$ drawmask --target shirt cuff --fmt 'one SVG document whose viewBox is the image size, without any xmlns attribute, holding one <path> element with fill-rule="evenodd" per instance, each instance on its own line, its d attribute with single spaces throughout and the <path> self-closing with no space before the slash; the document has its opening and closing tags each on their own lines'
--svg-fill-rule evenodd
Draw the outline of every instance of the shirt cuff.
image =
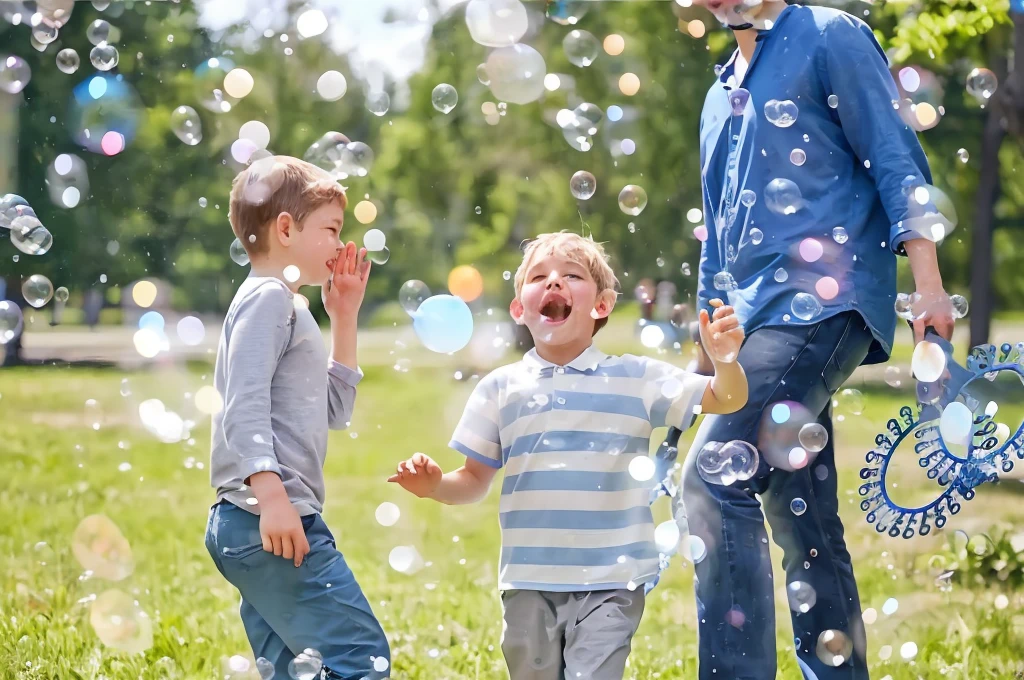
<svg viewBox="0 0 1024 680">
<path fill-rule="evenodd" d="M 243 483 L 253 475 L 259 472 L 272 472 L 281 477 L 282 472 L 277 460 L 272 456 L 257 456 L 249 458 L 244 458 L 241 463 L 241 477 Z"/>
<path fill-rule="evenodd" d="M 340 380 L 347 385 L 354 387 L 360 382 L 364 375 L 361 369 L 354 370 L 349 367 L 334 360 L 331 360 L 328 367 L 328 374 Z"/>
<path fill-rule="evenodd" d="M 487 457 L 477 452 L 453 439 L 449 443 L 449 447 L 454 450 L 493 469 L 500 469 L 502 466 L 502 461 Z"/>
<path fill-rule="evenodd" d="M 893 252 L 899 255 L 905 255 L 904 241 L 917 239 L 925 239 L 938 244 L 953 231 L 955 225 L 939 212 L 927 215 L 911 217 L 900 221 L 890 228 L 890 247 Z"/>
</svg>

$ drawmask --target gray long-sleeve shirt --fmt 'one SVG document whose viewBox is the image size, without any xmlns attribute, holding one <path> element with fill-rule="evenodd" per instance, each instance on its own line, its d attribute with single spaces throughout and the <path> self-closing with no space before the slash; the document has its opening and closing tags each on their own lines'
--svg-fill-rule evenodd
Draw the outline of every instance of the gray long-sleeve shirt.
<svg viewBox="0 0 1024 680">
<path fill-rule="evenodd" d="M 301 515 L 322 512 L 325 493 L 323 466 L 326 458 L 328 429 L 344 429 L 350 420 L 361 372 L 329 360 L 321 331 L 307 307 L 294 304 L 295 296 L 279 279 L 249 275 L 237 291 L 225 318 L 216 360 L 214 385 L 223 397 L 224 407 L 212 420 L 211 485 L 217 489 L 217 501 L 226 500 L 256 515 L 261 511 L 245 481 L 255 472 L 270 471 L 280 475 L 289 499 Z"/>
</svg>

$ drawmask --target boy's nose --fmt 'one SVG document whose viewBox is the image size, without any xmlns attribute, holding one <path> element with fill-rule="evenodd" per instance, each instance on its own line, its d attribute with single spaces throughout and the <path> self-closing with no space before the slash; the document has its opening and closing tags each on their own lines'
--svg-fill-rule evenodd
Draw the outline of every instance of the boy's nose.
<svg viewBox="0 0 1024 680">
<path fill-rule="evenodd" d="M 552 274 L 549 278 L 547 284 L 547 289 L 557 288 L 560 289 L 561 287 L 561 277 L 556 274 Z"/>
</svg>

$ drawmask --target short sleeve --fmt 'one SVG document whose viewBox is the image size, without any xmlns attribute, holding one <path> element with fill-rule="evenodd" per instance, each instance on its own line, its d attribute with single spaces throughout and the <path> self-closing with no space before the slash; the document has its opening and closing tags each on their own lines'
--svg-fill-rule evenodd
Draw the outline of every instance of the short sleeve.
<svg viewBox="0 0 1024 680">
<path fill-rule="evenodd" d="M 496 469 L 503 467 L 502 448 L 500 442 L 499 411 L 499 385 L 496 375 L 492 373 L 481 380 L 474 389 L 466 405 L 462 415 L 448 446 L 468 457 Z"/>
<path fill-rule="evenodd" d="M 691 426 L 700 411 L 699 407 L 711 378 L 690 372 L 669 363 L 644 357 L 644 400 L 647 406 L 651 425 L 655 427 L 671 426 L 684 430 Z"/>
</svg>

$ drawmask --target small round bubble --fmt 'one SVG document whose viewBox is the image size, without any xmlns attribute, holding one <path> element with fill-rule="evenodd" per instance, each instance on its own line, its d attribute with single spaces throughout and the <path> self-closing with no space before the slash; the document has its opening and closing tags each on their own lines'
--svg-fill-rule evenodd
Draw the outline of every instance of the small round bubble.
<svg viewBox="0 0 1024 680">
<path fill-rule="evenodd" d="M 587 200 L 591 198 L 596 191 L 596 178 L 589 172 L 581 170 L 574 173 L 570 180 L 570 189 L 573 196 L 578 199 L 583 200 Z"/>
<path fill-rule="evenodd" d="M 19 56 L 13 56 L 0 57 L 0 89 L 10 94 L 16 94 L 22 91 L 31 79 L 31 70 L 29 64 Z"/>
<path fill-rule="evenodd" d="M 816 453 L 824 449 L 828 441 L 828 434 L 826 428 L 819 423 L 806 423 L 801 428 L 798 435 L 798 439 L 801 446 L 809 452 Z"/>
<path fill-rule="evenodd" d="M 238 238 L 235 238 L 231 244 L 229 251 L 230 258 L 239 266 L 244 266 L 249 264 L 249 256 L 241 242 Z"/>
<path fill-rule="evenodd" d="M 749 233 L 750 242 L 754 245 L 758 245 L 763 241 L 764 235 L 760 229 L 756 228 L 752 228 Z"/>
<path fill-rule="evenodd" d="M 79 69 L 80 63 L 80 58 L 77 52 L 73 49 L 69 48 L 64 48 L 56 56 L 56 64 L 59 70 L 66 74 L 73 74 Z"/>
<path fill-rule="evenodd" d="M 407 313 L 411 315 L 415 313 L 424 300 L 430 297 L 431 293 L 428 287 L 423 281 L 417 280 L 409 280 L 404 283 L 399 291 L 399 301 L 402 307 Z"/>
<path fill-rule="evenodd" d="M 818 316 L 822 311 L 822 306 L 816 297 L 807 293 L 797 293 L 794 298 L 791 304 L 791 311 L 794 316 L 804 321 L 808 321 Z"/>
<path fill-rule="evenodd" d="M 783 128 L 787 128 L 791 126 L 796 122 L 798 115 L 798 107 L 792 100 L 777 100 L 773 99 L 766 102 L 764 109 L 765 116 L 769 122 L 778 127 Z"/>
<path fill-rule="evenodd" d="M 384 116 L 388 111 L 390 107 L 390 98 L 387 92 L 381 91 L 368 93 L 366 101 L 366 109 L 376 116 Z"/>
<path fill-rule="evenodd" d="M 600 47 L 598 39 L 586 30 L 571 30 L 563 40 L 563 49 L 568 60 L 578 67 L 587 67 L 597 58 Z"/>
<path fill-rule="evenodd" d="M 100 71 L 108 71 L 117 66 L 119 59 L 118 51 L 115 47 L 104 43 L 93 47 L 90 53 L 90 61 L 95 68 Z"/>
<path fill-rule="evenodd" d="M 849 236 L 845 228 L 841 226 L 833 227 L 832 233 L 832 237 L 835 242 L 839 244 L 845 244 L 849 240 Z"/>
<path fill-rule="evenodd" d="M 202 139 L 202 130 L 201 121 L 196 111 L 192 107 L 185 105 L 181 105 L 174 109 L 170 118 L 170 125 L 172 130 L 179 140 L 190 146 L 198 144 Z"/>
<path fill-rule="evenodd" d="M 458 93 L 452 85 L 445 83 L 436 85 L 432 92 L 431 99 L 433 107 L 438 111 L 444 114 L 448 114 L 455 108 L 458 102 Z"/>
<path fill-rule="evenodd" d="M 803 166 L 807 159 L 806 152 L 802 149 L 796 148 L 791 151 L 790 156 L 790 160 L 793 165 L 798 166 Z"/>
<path fill-rule="evenodd" d="M 620 192 L 618 198 L 618 204 L 623 213 L 633 216 L 639 215 L 645 209 L 648 199 L 646 192 L 642 187 L 635 185 L 626 185 Z"/>
</svg>

